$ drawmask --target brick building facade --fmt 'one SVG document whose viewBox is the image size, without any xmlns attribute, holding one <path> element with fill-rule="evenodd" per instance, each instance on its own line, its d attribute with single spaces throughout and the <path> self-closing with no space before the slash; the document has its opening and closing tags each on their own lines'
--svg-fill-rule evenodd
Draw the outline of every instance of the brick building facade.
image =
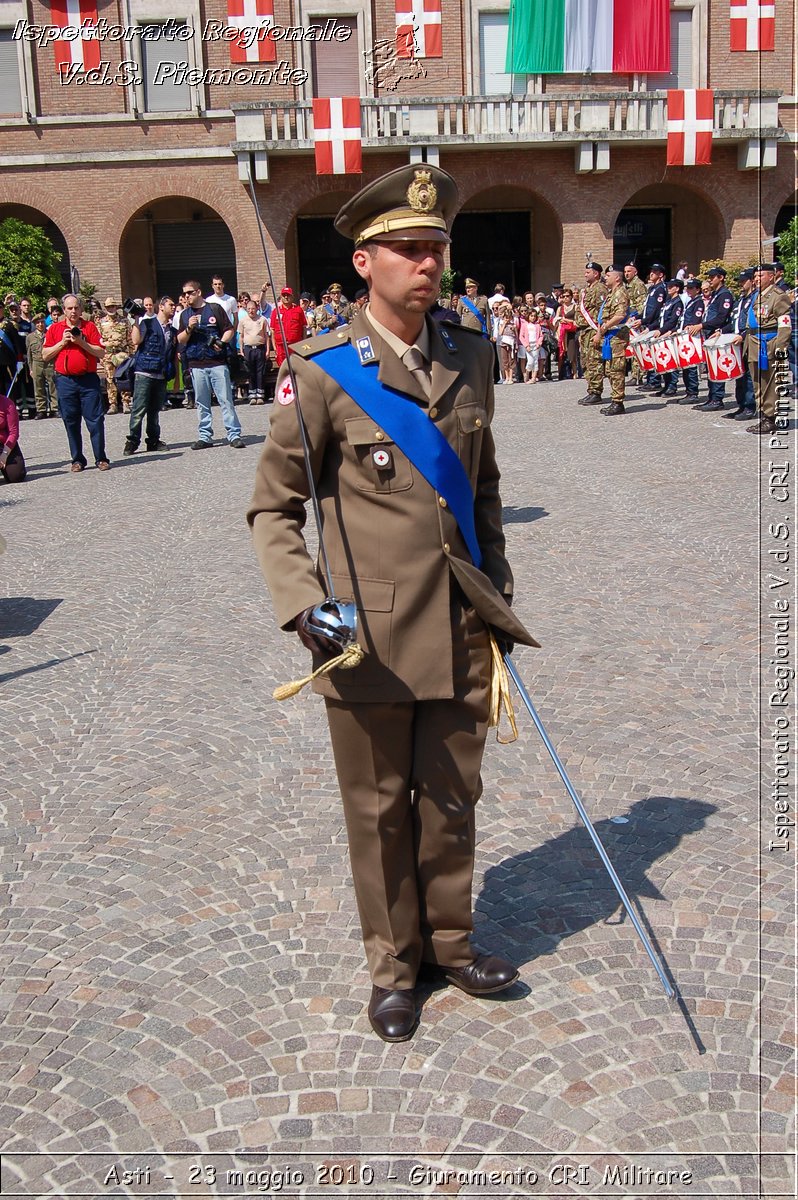
<svg viewBox="0 0 798 1200">
<path fill-rule="evenodd" d="M 51 25 L 50 5 L 39 0 L 0 0 L 0 219 L 11 214 L 45 226 L 70 263 L 103 294 L 172 292 L 186 276 L 222 271 L 229 291 L 263 283 L 262 251 L 245 177 L 252 170 L 277 278 L 315 291 L 335 277 L 354 287 L 347 247 L 332 230 L 331 215 L 362 182 L 410 159 L 436 161 L 457 178 L 462 202 L 450 257 L 455 269 L 478 275 L 487 287 L 498 277 L 512 290 L 578 280 L 588 251 L 601 261 L 636 255 L 643 268 L 656 256 L 670 264 L 718 256 L 747 261 L 785 222 L 796 197 L 795 46 L 792 5 L 776 2 L 776 50 L 765 54 L 729 52 L 729 0 L 671 0 L 672 75 L 662 76 L 508 76 L 503 72 L 508 0 L 442 0 L 443 58 L 387 63 L 374 80 L 374 50 L 392 46 L 395 26 L 394 0 L 274 0 L 275 23 L 289 35 L 276 41 L 276 63 L 231 64 L 225 0 L 98 0 L 101 65 L 95 78 L 78 71 L 59 78 L 52 45 L 38 42 L 35 28 Z M 310 112 L 312 95 L 360 95 L 363 126 L 363 176 L 316 176 Z M 665 90 L 667 86 L 710 87 L 716 92 L 712 167 L 665 167 Z M 328 38 L 314 43 L 305 35 L 312 27 L 326 28 Z M 163 36 L 147 43 L 139 31 L 155 24 Z"/>
</svg>

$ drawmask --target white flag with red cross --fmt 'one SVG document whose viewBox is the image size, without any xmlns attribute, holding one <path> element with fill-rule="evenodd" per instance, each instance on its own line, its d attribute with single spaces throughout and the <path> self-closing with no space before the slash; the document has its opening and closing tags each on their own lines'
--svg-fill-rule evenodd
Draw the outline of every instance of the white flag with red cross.
<svg viewBox="0 0 798 1200">
<path fill-rule="evenodd" d="M 711 152 L 714 123 L 714 92 L 710 89 L 680 89 L 667 91 L 667 166 L 686 166 L 709 165 L 711 161 Z"/>
<path fill-rule="evenodd" d="M 775 3 L 771 0 L 730 0 L 730 51 L 773 51 L 775 47 Z"/>
<path fill-rule="evenodd" d="M 230 42 L 230 58 L 232 62 L 242 63 L 251 62 L 269 62 L 276 61 L 276 46 L 272 36 L 266 36 L 275 23 L 273 0 L 227 0 L 228 12 L 228 27 L 238 31 L 237 37 Z"/>
<path fill-rule="evenodd" d="M 362 173 L 362 145 L 360 100 L 356 97 L 331 97 L 327 98 L 312 98 L 316 173 L 320 175 Z"/>
<path fill-rule="evenodd" d="M 60 73 L 72 66 L 78 66 L 87 70 L 99 67 L 101 59 L 101 46 L 96 34 L 98 15 L 96 0 L 51 0 L 52 25 L 65 29 L 65 37 L 53 41 L 56 69 Z"/>
<path fill-rule="evenodd" d="M 395 0 L 397 58 L 442 58 L 442 17 L 441 0 Z"/>
</svg>

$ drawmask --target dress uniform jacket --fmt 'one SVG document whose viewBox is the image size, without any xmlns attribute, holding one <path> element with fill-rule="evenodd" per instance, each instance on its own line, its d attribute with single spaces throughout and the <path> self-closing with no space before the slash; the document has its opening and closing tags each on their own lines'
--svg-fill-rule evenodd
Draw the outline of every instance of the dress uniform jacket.
<svg viewBox="0 0 798 1200">
<path fill-rule="evenodd" d="M 659 330 L 659 319 L 661 311 L 667 300 L 667 290 L 664 283 L 656 283 L 649 286 L 641 317 L 642 326 L 649 331 Z"/>
<path fill-rule="evenodd" d="M 709 335 L 716 332 L 727 333 L 732 331 L 732 313 L 734 302 L 734 297 L 730 290 L 724 286 L 722 286 L 707 299 L 703 321 L 704 334 Z"/>
<path fill-rule="evenodd" d="M 359 618 L 358 639 L 367 656 L 354 670 L 337 670 L 313 684 L 316 691 L 338 700 L 391 702 L 448 699 L 453 696 L 453 656 L 444 631 L 450 628 L 451 591 L 457 587 L 486 623 L 523 644 L 538 645 L 506 604 L 514 585 L 506 559 L 491 421 L 493 416 L 493 350 L 485 340 L 458 326 L 445 328 L 451 349 L 428 316 L 431 362 L 430 398 L 363 314 L 328 338 L 353 342 L 369 337 L 374 358 L 360 369 L 377 373 L 379 381 L 424 407 L 460 458 L 474 492 L 476 531 L 483 557 L 481 569 L 475 568 L 450 509 L 381 428 L 324 370 L 325 339 L 310 339 L 294 347 L 292 359 L 319 500 L 326 547 L 336 596 L 355 599 Z M 297 614 L 323 600 L 327 590 L 322 574 L 309 555 L 302 536 L 309 491 L 290 383 L 285 366 L 278 381 L 269 437 L 261 457 L 248 519 L 253 529 L 255 548 L 282 628 L 290 629 Z M 375 451 L 388 452 L 388 465 L 375 466 Z"/>
<path fill-rule="evenodd" d="M 680 295 L 667 301 L 660 313 L 658 327 L 661 333 L 674 332 L 680 328 L 680 323 L 684 309 L 683 301 Z"/>
</svg>

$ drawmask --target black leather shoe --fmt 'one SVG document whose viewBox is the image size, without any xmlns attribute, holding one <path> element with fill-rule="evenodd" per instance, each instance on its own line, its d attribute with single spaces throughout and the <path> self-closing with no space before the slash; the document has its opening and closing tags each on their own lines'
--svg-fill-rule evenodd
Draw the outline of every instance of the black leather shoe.
<svg viewBox="0 0 798 1200">
<path fill-rule="evenodd" d="M 746 407 L 734 413 L 733 415 L 735 420 L 752 420 L 756 418 L 757 414 L 756 409 Z"/>
<path fill-rule="evenodd" d="M 614 401 L 600 410 L 601 414 L 611 416 L 622 415 L 626 412 L 623 403 Z"/>
<path fill-rule="evenodd" d="M 736 409 L 724 413 L 724 419 L 740 419 L 744 413 L 749 413 L 750 415 L 754 415 L 751 411 L 738 406 Z"/>
<path fill-rule="evenodd" d="M 722 400 L 710 400 L 701 405 L 697 406 L 697 411 L 710 412 L 722 411 L 726 408 Z"/>
<path fill-rule="evenodd" d="M 504 990 L 516 982 L 519 974 L 516 968 L 509 962 L 497 956 L 481 954 L 471 963 L 461 968 L 442 966 L 441 969 L 447 981 L 470 995 L 478 996 L 493 994 Z"/>
<path fill-rule="evenodd" d="M 747 428 L 746 432 L 759 435 L 770 434 L 775 433 L 775 422 L 774 418 L 763 415 L 757 423 Z"/>
<path fill-rule="evenodd" d="M 374 1032 L 384 1041 L 392 1043 L 408 1040 L 414 1032 L 418 1023 L 414 989 L 386 989 L 373 984 L 368 1010 L 368 1018 Z"/>
<path fill-rule="evenodd" d="M 578 401 L 578 404 L 582 406 L 590 406 L 600 404 L 603 398 L 599 395 L 594 393 L 590 393 Z"/>
<path fill-rule="evenodd" d="M 680 399 L 679 403 L 683 405 L 691 405 L 695 407 L 697 403 L 700 403 L 698 394 L 691 393 L 687 393 L 684 397 Z"/>
</svg>

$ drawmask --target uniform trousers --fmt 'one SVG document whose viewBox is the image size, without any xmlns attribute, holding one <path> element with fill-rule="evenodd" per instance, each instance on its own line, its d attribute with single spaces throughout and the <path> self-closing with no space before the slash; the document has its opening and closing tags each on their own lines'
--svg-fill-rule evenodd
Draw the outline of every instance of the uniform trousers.
<svg viewBox="0 0 798 1200">
<path fill-rule="evenodd" d="M 474 808 L 481 792 L 480 771 L 488 725 L 491 659 L 487 629 L 476 612 L 453 600 L 451 625 L 455 695 L 452 699 L 386 703 L 325 701 L 347 828 L 351 867 L 369 970 L 374 984 L 390 989 L 414 987 L 420 961 L 462 967 L 474 960 L 469 938 L 472 931 L 472 889 L 475 837 Z"/>
<path fill-rule="evenodd" d="M 756 339 L 752 338 L 752 345 L 748 358 L 748 367 L 752 378 L 758 413 L 762 416 L 775 419 L 776 411 L 777 389 L 776 375 L 777 376 L 775 360 L 769 362 L 769 367 L 765 371 L 759 367 L 759 346 Z M 771 350 L 771 360 L 773 355 Z"/>
</svg>

